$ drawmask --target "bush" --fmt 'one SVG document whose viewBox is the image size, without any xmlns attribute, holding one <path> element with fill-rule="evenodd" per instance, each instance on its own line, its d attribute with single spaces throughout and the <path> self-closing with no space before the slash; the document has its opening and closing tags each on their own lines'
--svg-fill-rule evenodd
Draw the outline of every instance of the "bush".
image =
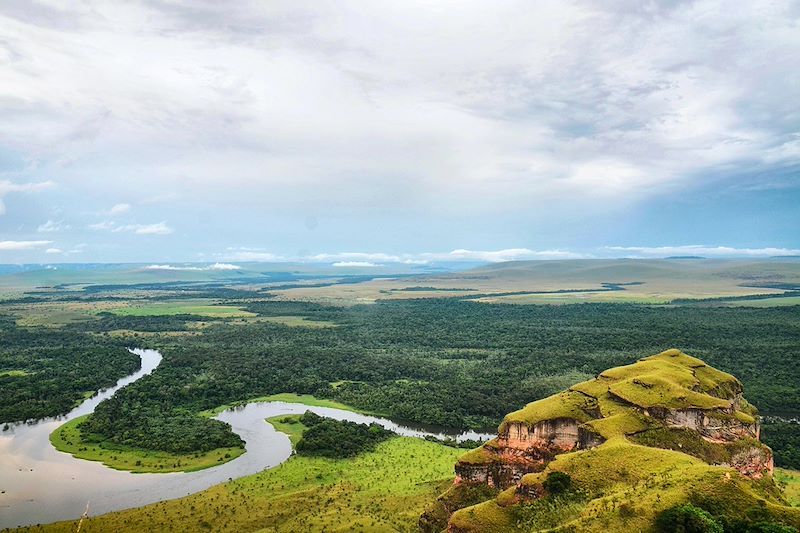
<svg viewBox="0 0 800 533">
<path fill-rule="evenodd" d="M 550 472 L 547 476 L 543 483 L 543 487 L 549 494 L 554 495 L 562 494 L 568 491 L 571 487 L 571 478 L 569 475 L 562 472 Z"/>
<path fill-rule="evenodd" d="M 664 511 L 657 516 L 656 524 L 659 530 L 663 533 L 723 533 L 723 527 L 707 512 L 690 504 L 683 504 L 671 508 Z"/>
</svg>

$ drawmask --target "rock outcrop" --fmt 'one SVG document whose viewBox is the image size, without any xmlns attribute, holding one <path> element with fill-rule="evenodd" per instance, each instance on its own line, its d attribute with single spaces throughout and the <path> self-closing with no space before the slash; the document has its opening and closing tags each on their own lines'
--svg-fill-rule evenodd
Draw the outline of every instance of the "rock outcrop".
<svg viewBox="0 0 800 533">
<path fill-rule="evenodd" d="M 483 486 L 502 493 L 503 497 L 470 507 L 473 511 L 491 504 L 500 508 L 543 496 L 541 476 L 553 470 L 567 452 L 582 452 L 567 457 L 591 458 L 596 454 L 616 454 L 621 448 L 633 455 L 645 455 L 643 446 L 653 450 L 652 454 L 681 452 L 668 458 L 692 456 L 702 465 L 716 465 L 732 469 L 745 478 L 756 479 L 773 474 L 772 450 L 759 442 L 760 431 L 755 409 L 742 398 L 743 387 L 737 379 L 677 350 L 669 350 L 660 354 L 642 359 L 633 364 L 608 370 L 589 381 L 577 384 L 562 393 L 534 402 L 506 416 L 498 429 L 497 437 L 462 456 L 455 467 L 454 490 L 447 491 L 433 507 L 441 518 L 445 508 L 450 515 L 458 506 L 451 496 Z M 455 512 L 461 519 L 449 522 L 448 531 L 464 531 L 463 512 Z M 425 523 L 428 530 L 441 530 L 445 524 L 424 516 L 420 523 Z M 493 506 L 494 517 L 500 516 Z"/>
</svg>

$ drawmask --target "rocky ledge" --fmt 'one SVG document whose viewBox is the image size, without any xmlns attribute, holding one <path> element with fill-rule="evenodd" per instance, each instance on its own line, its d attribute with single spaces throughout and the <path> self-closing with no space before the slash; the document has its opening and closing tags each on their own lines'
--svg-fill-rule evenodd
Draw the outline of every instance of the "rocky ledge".
<svg viewBox="0 0 800 533">
<path fill-rule="evenodd" d="M 505 494 L 505 503 L 534 499 L 543 492 L 537 481 L 558 457 L 569 452 L 583 452 L 591 454 L 628 445 L 632 454 L 644 447 L 680 452 L 701 460 L 702 464 L 729 467 L 745 478 L 756 480 L 773 473 L 772 450 L 758 441 L 760 434 L 756 410 L 744 400 L 742 384 L 734 376 L 710 367 L 700 360 L 676 350 L 669 350 L 629 365 L 607 370 L 592 380 L 577 384 L 563 392 L 532 403 L 507 415 L 498 429 L 497 437 L 462 456 L 455 467 L 454 486 L 429 508 L 419 523 L 428 531 L 442 531 L 444 516 L 450 516 L 454 510 L 477 503 L 466 496 L 481 487 Z M 463 526 L 449 521 L 450 531 L 461 531 Z"/>
</svg>

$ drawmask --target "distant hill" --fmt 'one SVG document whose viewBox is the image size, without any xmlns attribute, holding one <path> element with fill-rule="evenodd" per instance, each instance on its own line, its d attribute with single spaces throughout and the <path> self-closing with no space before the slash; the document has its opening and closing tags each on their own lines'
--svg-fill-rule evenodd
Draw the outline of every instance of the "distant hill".
<svg viewBox="0 0 800 533">
<path fill-rule="evenodd" d="M 604 371 L 596 378 L 506 415 L 495 439 L 463 455 L 457 463 L 455 484 L 430 506 L 419 522 L 424 531 L 448 531 L 452 533 L 555 530 L 562 531 L 652 531 L 657 521 L 681 520 L 687 516 L 708 522 L 710 529 L 692 529 L 687 531 L 791 531 L 800 525 L 800 509 L 789 507 L 772 479 L 773 465 L 772 451 L 759 441 L 760 430 L 756 410 L 744 400 L 739 380 L 679 351 L 670 350 L 629 365 Z M 761 523 L 774 529 L 759 529 Z"/>
</svg>

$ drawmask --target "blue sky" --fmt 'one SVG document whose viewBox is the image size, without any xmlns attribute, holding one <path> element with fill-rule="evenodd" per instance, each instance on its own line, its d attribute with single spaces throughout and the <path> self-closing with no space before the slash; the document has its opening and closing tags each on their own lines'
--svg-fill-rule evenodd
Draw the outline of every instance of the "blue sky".
<svg viewBox="0 0 800 533">
<path fill-rule="evenodd" d="M 0 7 L 0 262 L 33 262 L 305 260 L 373 263 L 587 257 L 696 255 L 762 257 L 800 253 L 800 1 L 747 2 L 731 10 L 726 2 L 426 1 L 370 2 L 145 0 L 140 2 L 103 1 L 7 0 Z"/>
</svg>

